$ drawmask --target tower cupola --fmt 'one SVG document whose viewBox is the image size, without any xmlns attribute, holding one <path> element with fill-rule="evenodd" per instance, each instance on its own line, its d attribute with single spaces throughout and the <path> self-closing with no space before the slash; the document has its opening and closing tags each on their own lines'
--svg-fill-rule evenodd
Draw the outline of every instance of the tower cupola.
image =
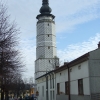
<svg viewBox="0 0 100 100">
<path fill-rule="evenodd" d="M 52 10 L 49 6 L 49 4 L 48 0 L 43 0 L 42 3 L 42 7 L 40 9 L 40 13 L 43 14 L 50 14 Z"/>
<path fill-rule="evenodd" d="M 54 20 L 55 16 L 51 14 L 52 9 L 49 7 L 49 0 L 42 0 L 42 7 L 41 7 L 39 12 L 42 14 L 37 15 L 36 19 L 37 17 L 37 19 L 42 16 L 51 16 Z"/>
</svg>

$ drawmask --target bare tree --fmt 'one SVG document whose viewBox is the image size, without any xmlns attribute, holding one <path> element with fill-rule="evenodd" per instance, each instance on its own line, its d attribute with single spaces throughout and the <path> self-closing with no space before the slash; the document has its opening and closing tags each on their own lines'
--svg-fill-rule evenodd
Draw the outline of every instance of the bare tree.
<svg viewBox="0 0 100 100">
<path fill-rule="evenodd" d="M 30 77 L 29 80 L 29 84 L 33 85 L 34 83 L 34 77 Z"/>
<path fill-rule="evenodd" d="M 19 52 L 16 48 L 16 47 L 18 44 L 18 36 L 17 36 L 20 32 L 19 33 L 19 29 L 17 29 L 15 22 L 11 23 L 10 24 L 9 17 L 7 14 L 7 10 L 6 6 L 5 6 L 2 4 L 0 4 L 0 73 L 1 89 L 1 100 L 5 99 L 4 98 L 4 93 L 6 89 L 6 93 L 8 93 L 8 90 L 11 88 L 7 88 L 6 87 L 8 84 L 9 86 L 10 87 L 11 82 L 12 83 L 17 81 L 14 80 L 15 76 L 14 78 L 13 76 L 17 75 L 17 78 L 19 74 L 20 75 L 23 66 L 20 60 L 20 57 Z M 13 82 L 10 81 L 13 80 Z"/>
</svg>

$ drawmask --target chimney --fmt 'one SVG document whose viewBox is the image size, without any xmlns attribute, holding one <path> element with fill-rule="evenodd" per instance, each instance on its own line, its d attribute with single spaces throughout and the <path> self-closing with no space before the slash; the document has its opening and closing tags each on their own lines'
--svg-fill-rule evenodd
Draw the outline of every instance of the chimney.
<svg viewBox="0 0 100 100">
<path fill-rule="evenodd" d="M 100 41 L 98 44 L 98 48 L 100 48 Z"/>
<path fill-rule="evenodd" d="M 64 62 L 64 65 L 67 65 L 68 63 L 69 62 Z"/>
<path fill-rule="evenodd" d="M 60 67 L 58 66 L 56 66 L 56 69 Z"/>
</svg>

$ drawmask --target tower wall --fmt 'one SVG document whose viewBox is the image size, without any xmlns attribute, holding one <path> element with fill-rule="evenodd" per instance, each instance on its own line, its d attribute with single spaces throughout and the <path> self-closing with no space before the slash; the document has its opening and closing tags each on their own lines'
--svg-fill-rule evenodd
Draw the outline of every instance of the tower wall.
<svg viewBox="0 0 100 100">
<path fill-rule="evenodd" d="M 55 70 L 55 65 L 58 65 L 58 58 L 56 58 L 57 54 L 56 53 L 56 42 L 55 27 L 55 22 L 53 20 L 52 16 L 42 16 L 38 18 L 37 26 L 37 30 L 36 43 L 36 47 L 37 45 L 36 50 L 36 56 L 35 67 L 35 71 L 36 75 L 35 73 L 35 78 L 37 78 L 49 71 L 53 70 L 54 68 Z"/>
<path fill-rule="evenodd" d="M 55 24 L 52 18 L 53 17 L 40 17 L 37 23 L 37 46 L 36 50 L 37 54 L 36 55 L 36 59 L 41 58 L 39 57 L 48 58 L 54 58 L 52 57 L 56 56 L 56 43 L 55 28 Z"/>
</svg>

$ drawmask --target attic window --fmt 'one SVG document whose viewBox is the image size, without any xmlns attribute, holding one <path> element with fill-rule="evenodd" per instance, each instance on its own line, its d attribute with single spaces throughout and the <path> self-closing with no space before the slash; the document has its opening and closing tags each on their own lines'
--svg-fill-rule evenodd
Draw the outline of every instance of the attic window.
<svg viewBox="0 0 100 100">
<path fill-rule="evenodd" d="M 80 66 L 79 64 L 78 69 L 81 69 L 81 65 Z"/>
<path fill-rule="evenodd" d="M 61 77 L 61 72 L 60 75 Z"/>
<path fill-rule="evenodd" d="M 70 72 L 72 72 L 72 68 L 70 68 Z"/>
</svg>

